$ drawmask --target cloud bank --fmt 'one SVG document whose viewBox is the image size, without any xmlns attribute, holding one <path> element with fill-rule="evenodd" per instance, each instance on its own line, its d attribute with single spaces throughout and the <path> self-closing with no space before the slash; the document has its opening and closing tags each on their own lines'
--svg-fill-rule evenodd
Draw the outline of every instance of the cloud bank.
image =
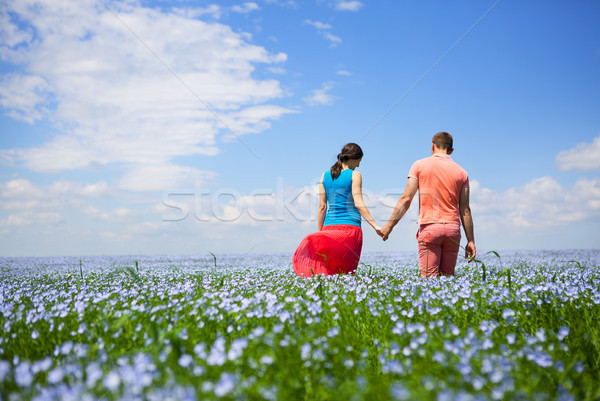
<svg viewBox="0 0 600 401">
<path fill-rule="evenodd" d="M 207 174 L 200 169 L 173 165 L 172 160 L 178 156 L 212 155 L 219 153 L 219 135 L 240 140 L 243 135 L 268 129 L 272 121 L 293 110 L 268 103 L 285 95 L 278 81 L 271 79 L 255 79 L 252 74 L 258 64 L 280 66 L 288 58 L 284 53 L 272 54 L 262 47 L 250 44 L 248 35 L 233 31 L 229 26 L 197 20 L 181 9 L 169 12 L 146 8 L 134 2 L 17 0 L 5 2 L 0 9 L 0 58 L 21 68 L 0 78 L 0 104 L 9 116 L 32 124 L 41 120 L 50 122 L 54 128 L 53 137 L 39 147 L 1 150 L 0 159 L 39 172 L 53 172 L 101 166 L 116 165 L 125 172 L 122 182 L 125 188 L 137 190 L 165 189 L 158 182 L 138 179 L 146 177 L 140 171 L 152 170 L 163 176 L 170 174 L 176 182 L 186 179 L 201 179 Z M 236 12 L 248 12 L 257 8 L 256 3 L 244 3 Z"/>
<path fill-rule="evenodd" d="M 595 171 L 600 170 L 600 135 L 598 135 L 591 144 L 587 143 L 581 143 L 577 145 L 572 149 L 561 152 L 556 156 L 555 161 L 556 166 L 561 170 L 566 171 L 572 170 L 579 171 Z"/>
<path fill-rule="evenodd" d="M 233 189 L 202 186 L 164 192 L 162 201 L 150 200 L 142 202 L 110 187 L 104 182 L 81 184 L 66 180 L 46 186 L 35 184 L 25 179 L 15 179 L 0 183 L 0 209 L 4 212 L 0 222 L 0 233 L 3 237 L 3 253 L 10 254 L 13 241 L 22 245 L 14 249 L 33 254 L 67 254 L 75 242 L 82 242 L 77 251 L 98 253 L 98 243 L 109 248 L 108 253 L 130 253 L 136 251 L 143 253 L 196 253 L 209 250 L 213 252 L 245 252 L 251 249 L 255 252 L 293 251 L 303 236 L 316 230 L 318 196 L 316 183 L 302 187 L 287 186 L 281 177 L 272 187 L 243 193 Z M 600 179 L 579 179 L 571 186 L 563 186 L 551 177 L 541 177 L 503 192 L 493 191 L 472 179 L 471 204 L 475 224 L 476 244 L 498 248 L 518 248 L 523 241 L 535 238 L 538 243 L 561 243 L 568 247 L 591 247 L 592 238 L 582 243 L 570 242 L 563 234 L 584 224 L 596 225 L 600 218 Z M 416 198 L 409 211 L 398 225 L 387 243 L 382 243 L 369 226 L 364 224 L 365 250 L 415 250 L 414 236 L 417 229 L 418 203 Z M 376 192 L 365 187 L 364 199 L 374 218 L 382 225 L 387 221 L 403 189 L 399 188 Z M 102 199 L 120 199 L 117 206 Z M 50 239 L 61 239 L 52 245 Z"/>
</svg>

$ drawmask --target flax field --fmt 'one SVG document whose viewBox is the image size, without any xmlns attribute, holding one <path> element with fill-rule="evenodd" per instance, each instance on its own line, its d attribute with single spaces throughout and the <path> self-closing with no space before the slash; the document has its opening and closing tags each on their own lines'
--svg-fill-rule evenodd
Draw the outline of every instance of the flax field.
<svg viewBox="0 0 600 401">
<path fill-rule="evenodd" d="M 0 258 L 0 400 L 470 400 L 600 400 L 600 250 L 594 250 L 492 252 L 479 257 L 480 262 L 459 262 L 455 277 L 420 279 L 416 252 L 364 254 L 355 275 L 301 278 L 292 271 L 290 254 L 234 255 L 11 258 Z"/>
</svg>

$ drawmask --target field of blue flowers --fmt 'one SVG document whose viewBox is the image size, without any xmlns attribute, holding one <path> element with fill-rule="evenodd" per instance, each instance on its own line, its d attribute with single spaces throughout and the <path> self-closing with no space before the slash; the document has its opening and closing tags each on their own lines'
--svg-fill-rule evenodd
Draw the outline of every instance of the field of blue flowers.
<svg viewBox="0 0 600 401">
<path fill-rule="evenodd" d="M 292 273 L 290 254 L 144 257 L 28 258 L 0 259 L 0 400 L 416 400 L 600 400 L 600 250 L 492 253 L 479 257 L 482 263 L 458 264 L 456 277 L 424 280 L 419 277 L 416 253 L 364 254 L 356 275 L 301 278 Z"/>
</svg>

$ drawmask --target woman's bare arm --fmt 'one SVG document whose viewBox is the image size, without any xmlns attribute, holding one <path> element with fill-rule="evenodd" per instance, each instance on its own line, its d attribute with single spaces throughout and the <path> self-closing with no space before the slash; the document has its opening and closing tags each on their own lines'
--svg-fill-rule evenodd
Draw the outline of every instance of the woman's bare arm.
<svg viewBox="0 0 600 401">
<path fill-rule="evenodd" d="M 354 171 L 352 175 L 352 192 L 355 206 L 358 210 L 361 215 L 377 232 L 381 229 L 376 223 L 365 204 L 364 204 L 362 192 L 362 177 L 359 171 Z"/>
<path fill-rule="evenodd" d="M 323 174 L 319 183 L 319 195 L 318 218 L 318 231 L 322 231 L 321 230 L 323 226 L 325 217 L 327 210 L 327 198 L 324 186 L 323 181 L 324 174 Z"/>
</svg>

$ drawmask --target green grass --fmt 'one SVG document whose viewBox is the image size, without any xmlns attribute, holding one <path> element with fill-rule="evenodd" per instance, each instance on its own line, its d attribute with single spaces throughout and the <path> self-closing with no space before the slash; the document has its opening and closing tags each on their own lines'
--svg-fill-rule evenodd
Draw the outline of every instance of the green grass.
<svg viewBox="0 0 600 401">
<path fill-rule="evenodd" d="M 19 271 L 13 266 L 3 270 L 0 327 L 0 393 L 3 399 L 59 399 L 70 392 L 79 400 L 88 395 L 96 399 L 201 399 L 360 400 L 417 399 L 421 400 L 488 399 L 570 399 L 597 400 L 600 396 L 600 270 L 596 253 L 592 259 L 573 262 L 527 260 L 519 264 L 493 257 L 486 263 L 486 280 L 482 280 L 480 268 L 472 264 L 461 266 L 453 278 L 423 280 L 417 276 L 414 260 L 399 264 L 389 257 L 372 256 L 353 276 L 296 278 L 286 257 L 254 257 L 241 262 L 220 257 L 218 270 L 214 260 L 141 262 L 127 263 L 85 265 L 62 269 L 34 263 Z"/>
</svg>

